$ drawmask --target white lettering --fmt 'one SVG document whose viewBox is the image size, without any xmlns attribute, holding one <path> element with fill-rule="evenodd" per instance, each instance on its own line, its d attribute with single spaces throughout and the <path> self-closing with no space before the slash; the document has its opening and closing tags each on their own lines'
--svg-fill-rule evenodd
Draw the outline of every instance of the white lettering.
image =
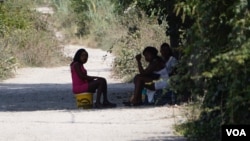
<svg viewBox="0 0 250 141">
<path fill-rule="evenodd" d="M 244 130 L 245 129 L 241 129 L 240 136 L 246 136 L 246 134 Z"/>
<path fill-rule="evenodd" d="M 237 129 L 233 129 L 233 136 L 239 136 L 239 130 Z"/>
<path fill-rule="evenodd" d="M 230 136 L 231 136 L 232 129 L 226 129 L 227 135 Z"/>
<path fill-rule="evenodd" d="M 238 129 L 226 129 L 227 135 L 230 136 L 231 136 L 231 134 L 234 136 L 246 136 L 246 134 L 244 130 L 245 129 L 241 129 L 240 133 Z"/>
</svg>

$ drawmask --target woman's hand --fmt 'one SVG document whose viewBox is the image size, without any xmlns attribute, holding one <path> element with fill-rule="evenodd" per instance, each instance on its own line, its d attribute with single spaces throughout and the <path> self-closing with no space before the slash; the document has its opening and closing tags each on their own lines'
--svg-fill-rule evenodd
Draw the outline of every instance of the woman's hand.
<svg viewBox="0 0 250 141">
<path fill-rule="evenodd" d="M 89 81 L 93 81 L 99 79 L 101 77 L 93 76 L 89 76 Z"/>
<path fill-rule="evenodd" d="M 141 54 L 137 54 L 139 55 L 135 55 L 137 56 L 135 57 L 138 62 L 140 62 L 142 57 Z"/>
</svg>

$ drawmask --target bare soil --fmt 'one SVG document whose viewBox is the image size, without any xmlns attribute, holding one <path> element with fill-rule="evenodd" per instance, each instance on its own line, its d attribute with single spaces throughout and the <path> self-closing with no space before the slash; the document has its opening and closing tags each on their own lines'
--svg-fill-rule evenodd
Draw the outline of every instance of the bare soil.
<svg viewBox="0 0 250 141">
<path fill-rule="evenodd" d="M 129 83 L 124 83 L 120 80 L 112 77 L 111 69 L 111 65 L 114 57 L 110 54 L 99 49 L 94 49 L 81 46 L 71 45 L 66 45 L 63 51 L 67 57 L 72 57 L 78 48 L 85 48 L 89 54 L 89 59 L 86 65 L 89 74 L 99 76 L 105 77 L 108 82 L 109 99 L 113 102 L 117 103 L 118 107 L 107 109 L 77 109 L 74 96 L 71 90 L 71 78 L 69 66 L 65 66 L 50 68 L 21 68 L 17 70 L 15 77 L 4 81 L 0 83 L 0 97 L 1 101 L 0 106 L 0 134 L 1 132 L 0 140 L 9 141 L 43 141 L 47 140 L 54 141 L 73 141 L 86 140 L 97 141 L 101 140 L 138 141 L 185 141 L 185 138 L 176 134 L 173 128 L 173 126 L 182 122 L 185 120 L 181 106 L 169 106 L 169 105 L 154 107 L 156 106 L 127 107 L 123 106 L 122 101 L 126 101 L 133 90 L 133 84 Z"/>
</svg>

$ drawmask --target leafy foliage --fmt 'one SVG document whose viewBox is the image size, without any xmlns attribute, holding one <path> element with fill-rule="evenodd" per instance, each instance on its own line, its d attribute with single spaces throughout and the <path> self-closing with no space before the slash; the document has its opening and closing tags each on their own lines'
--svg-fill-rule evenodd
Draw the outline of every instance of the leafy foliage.
<svg viewBox="0 0 250 141">
<path fill-rule="evenodd" d="M 118 52 L 115 64 L 116 72 L 121 72 L 122 76 L 135 73 L 135 66 L 132 60 L 135 54 L 140 51 L 143 46 L 153 42 L 147 42 L 150 38 L 144 38 L 145 33 L 158 33 L 157 30 L 146 30 L 143 29 L 155 26 L 156 15 L 158 24 L 167 23 L 162 31 L 165 35 L 170 36 L 170 42 L 172 47 L 177 47 L 181 51 L 177 71 L 178 73 L 170 79 L 172 89 L 181 97 L 190 97 L 194 100 L 200 102 L 201 112 L 199 116 L 186 124 L 182 125 L 185 134 L 192 140 L 216 140 L 220 139 L 220 126 L 223 124 L 250 124 L 249 117 L 250 80 L 249 76 L 250 48 L 249 32 L 250 22 L 250 3 L 246 0 L 210 0 L 205 2 L 200 0 L 126 0 L 113 0 L 109 2 L 115 3 L 115 11 L 118 13 L 119 21 L 115 23 L 122 25 L 118 28 L 113 28 L 128 31 L 117 35 L 116 40 L 112 40 L 111 47 Z M 88 11 L 94 9 L 90 1 L 72 0 L 75 2 L 84 2 L 81 4 L 75 4 L 77 14 L 83 14 L 80 21 L 86 21 L 90 20 L 90 15 L 83 15 Z M 81 26 L 84 32 L 89 33 L 86 23 Z M 159 37 L 158 43 L 167 40 Z M 98 35 L 109 35 L 107 31 Z M 139 24 L 145 21 L 150 24 Z M 149 18 L 146 20 L 144 12 Z M 156 38 L 151 39 L 156 41 Z M 134 22 L 130 19 L 134 19 Z"/>
<path fill-rule="evenodd" d="M 158 48 L 163 41 L 167 41 L 168 39 L 164 34 L 163 29 L 164 31 L 164 26 L 159 26 L 155 18 L 148 18 L 143 11 L 141 11 L 132 7 L 130 8 L 132 9 L 127 10 L 123 17 L 122 21 L 120 22 L 127 32 L 120 37 L 113 45 L 113 49 L 116 54 L 116 58 L 114 64 L 115 64 L 114 69 L 115 73 L 118 74 L 127 81 L 128 81 L 132 80 L 136 73 L 138 73 L 137 64 L 135 61 L 135 56 L 140 53 L 141 53 L 144 48 L 149 45 L 154 46 Z M 144 66 L 146 65 L 146 62 L 143 62 Z"/>
<path fill-rule="evenodd" d="M 92 36 L 98 44 L 97 46 L 108 51 L 113 52 L 116 56 L 114 63 L 114 73 L 118 76 L 124 78 L 125 81 L 130 81 L 131 77 L 132 77 L 137 73 L 136 62 L 134 62 L 134 58 L 137 53 L 140 53 L 145 46 L 150 45 L 158 47 L 164 41 L 168 41 L 168 39 L 163 31 L 165 27 L 158 25 L 156 18 L 149 18 L 145 13 L 145 12 L 138 8 L 136 8 L 134 4 L 127 1 L 110 0 L 108 1 L 83 1 L 73 0 L 73 8 L 77 14 L 86 14 L 86 18 L 79 19 L 79 23 L 86 23 L 80 25 L 78 34 L 84 33 L 80 30 L 86 31 L 86 35 L 82 34 L 84 37 L 88 37 Z M 78 6 L 82 4 L 81 8 Z M 86 6 L 87 8 L 83 8 Z"/>
<path fill-rule="evenodd" d="M 202 2 L 197 0 L 193 1 L 180 2 L 176 6 L 184 11 L 184 8 L 189 7 L 196 10 L 190 13 L 187 10 L 186 13 L 195 18 L 195 23 L 191 28 L 187 30 L 188 41 L 184 49 L 184 55 L 181 61 L 179 69 L 179 75 L 174 78 L 179 85 L 174 87 L 180 95 L 186 92 L 182 90 L 188 90 L 187 92 L 197 97 L 202 96 L 204 98 L 201 104 L 203 108 L 203 111 L 198 120 L 193 122 L 194 126 L 189 126 L 190 129 L 187 129 L 188 134 L 196 138 L 196 140 L 202 140 L 202 138 L 206 138 L 206 140 L 218 140 L 220 135 L 221 134 L 214 134 L 215 132 L 220 133 L 220 126 L 223 124 L 249 124 L 249 106 L 250 88 L 249 67 L 250 55 L 249 36 L 250 16 L 247 1 L 242 0 L 232 1 L 225 0 Z M 185 85 L 187 84 L 196 84 L 194 85 Z"/>
<path fill-rule="evenodd" d="M 62 58 L 61 51 L 57 40 L 49 27 L 48 20 L 50 15 L 44 15 L 40 13 L 36 12 L 34 3 L 28 0 L 6 0 L 0 4 L 0 67 L 0 80 L 10 76 L 15 68 L 27 65 L 30 66 L 48 66 L 57 64 Z"/>
<path fill-rule="evenodd" d="M 230 0 L 208 1 L 204 2 L 199 0 L 174 1 L 168 0 L 159 0 L 155 1 L 149 0 L 135 0 L 131 2 L 146 11 L 149 16 L 159 15 L 159 23 L 166 20 L 168 24 L 166 31 L 168 35 L 178 39 L 178 44 L 182 54 L 178 68 L 178 74 L 171 78 L 172 89 L 181 97 L 185 95 L 192 96 L 193 99 L 200 100 L 202 111 L 198 119 L 186 124 L 186 132 L 189 138 L 193 140 L 216 140 L 220 139 L 220 126 L 223 124 L 249 124 L 249 106 L 250 88 L 249 67 L 248 69 L 250 56 L 249 52 L 250 48 L 249 43 L 249 21 L 249 7 L 250 3 L 246 0 Z M 179 41 L 178 33 L 183 39 Z M 176 45 L 176 43 L 171 42 L 171 46 Z"/>
<path fill-rule="evenodd" d="M 9 42 L 9 40 L 6 40 L 6 38 L 10 38 L 12 32 L 17 29 L 20 30 L 25 30 L 30 28 L 31 24 L 31 23 L 26 17 L 28 13 L 23 14 L 25 13 L 23 11 L 28 10 L 26 9 L 21 7 L 21 5 L 17 4 L 14 7 L 11 2 L 12 1 L 7 1 L 0 3 L 0 46 L 1 44 L 0 48 L 1 52 L 0 53 L 0 78 L 4 78 L 11 74 L 9 72 L 16 68 L 17 66 L 16 58 L 11 55 L 11 49 L 8 48 Z"/>
</svg>

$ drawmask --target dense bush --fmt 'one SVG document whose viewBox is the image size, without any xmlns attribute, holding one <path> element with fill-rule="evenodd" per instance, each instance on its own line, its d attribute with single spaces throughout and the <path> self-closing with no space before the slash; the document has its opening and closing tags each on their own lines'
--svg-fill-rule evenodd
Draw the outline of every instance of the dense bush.
<svg viewBox="0 0 250 141">
<path fill-rule="evenodd" d="M 198 0 L 191 2 L 181 2 L 175 5 L 183 11 L 184 15 L 187 14 L 195 18 L 195 24 L 187 31 L 188 41 L 184 49 L 184 55 L 180 62 L 179 73 L 175 79 L 178 84 L 175 88 L 179 94 L 190 93 L 196 97 L 204 97 L 201 102 L 202 110 L 198 119 L 187 124 L 186 134 L 193 140 L 220 140 L 220 127 L 224 124 L 250 124 L 249 116 L 250 118 L 249 109 L 250 104 L 249 100 L 250 96 L 250 80 L 249 76 L 250 72 L 249 68 L 250 56 L 250 39 L 249 41 L 250 33 L 249 27 L 250 25 L 249 2 L 240 0 L 234 1 L 223 0 L 217 1 L 209 1 L 205 3 Z M 192 13 L 191 9 L 195 9 Z"/>
<path fill-rule="evenodd" d="M 164 42 L 169 42 L 168 38 L 165 35 L 165 33 L 161 31 L 164 31 L 165 27 L 158 25 L 157 20 L 156 18 L 148 18 L 146 14 L 143 11 L 130 7 L 128 12 L 123 15 L 123 18 L 121 22 L 123 26 L 123 27 L 127 32 L 116 41 L 113 45 L 113 50 L 116 54 L 116 58 L 114 64 L 114 70 L 116 74 L 123 78 L 127 81 L 132 80 L 136 73 L 138 73 L 137 66 L 137 64 L 135 60 L 135 55 L 142 52 L 143 49 L 147 46 L 154 46 L 159 49 L 160 45 Z M 144 61 L 144 65 L 146 65 L 145 63 Z"/>
<path fill-rule="evenodd" d="M 250 89 L 249 67 L 248 69 L 250 56 L 249 38 L 250 14 L 249 15 L 250 3 L 246 0 L 240 0 L 234 1 L 230 0 L 208 1 L 204 2 L 199 0 L 187 1 L 172 1 L 162 0 L 156 1 L 144 0 L 134 0 L 138 6 L 142 8 L 151 15 L 164 16 L 170 28 L 172 22 L 178 26 L 178 33 L 181 35 L 176 37 L 179 41 L 180 48 L 183 52 L 178 66 L 178 74 L 171 78 L 172 89 L 180 96 L 186 95 L 191 96 L 200 102 L 201 112 L 197 119 L 194 119 L 185 125 L 185 134 L 192 140 L 220 140 L 220 127 L 224 124 L 249 124 L 249 119 L 250 115 L 249 108 Z M 184 37 L 181 44 L 180 36 Z M 174 12 L 175 16 L 168 18 Z M 178 20 L 172 20 L 174 18 Z"/>
<path fill-rule="evenodd" d="M 170 36 L 170 42 L 173 47 L 179 47 L 180 51 L 180 62 L 177 69 L 177 74 L 171 78 L 171 89 L 175 91 L 178 96 L 183 97 L 190 96 L 197 102 L 201 112 L 186 124 L 181 125 L 184 134 L 188 136 L 191 140 L 220 140 L 220 128 L 222 124 L 250 124 L 249 117 L 250 80 L 249 76 L 250 48 L 249 32 L 250 22 L 250 13 L 249 15 L 250 3 L 246 0 L 226 0 L 208 1 L 204 2 L 199 0 L 186 1 L 180 0 L 159 0 L 155 1 L 149 0 L 129 0 L 91 1 L 72 0 L 74 11 L 78 14 L 79 35 L 92 35 L 99 47 L 110 48 L 117 56 L 115 60 L 115 72 L 123 77 L 131 78 L 136 72 L 136 66 L 133 61 L 134 55 L 142 50 L 146 45 L 158 46 L 168 39 L 165 35 Z M 157 25 L 157 22 L 163 24 L 162 26 Z M 112 14 L 105 13 L 107 11 Z"/>
<path fill-rule="evenodd" d="M 34 3 L 27 0 L 6 0 L 0 4 L 0 51 L 0 63 L 0 79 L 5 78 L 13 72 L 12 70 L 18 67 L 27 66 L 49 66 L 58 64 L 63 57 L 61 53 L 61 49 L 59 46 L 58 41 L 55 37 L 52 28 L 51 30 L 48 22 L 50 15 L 43 14 L 36 12 Z"/>
<path fill-rule="evenodd" d="M 130 5 L 129 1 L 118 1 L 114 0 L 108 1 L 104 1 L 95 0 L 89 1 L 73 0 L 72 6 L 77 15 L 78 19 L 77 22 L 79 26 L 78 31 L 78 35 L 83 36 L 83 38 L 92 38 L 92 41 L 97 42 L 96 46 L 105 50 L 113 52 L 116 56 L 114 64 L 114 72 L 116 76 L 124 78 L 125 81 L 129 81 L 134 75 L 137 71 L 136 66 L 134 59 L 135 54 L 140 53 L 144 47 L 149 45 L 159 47 L 162 42 L 168 42 L 168 38 L 166 37 L 164 32 L 165 28 L 164 24 L 160 26 L 157 21 L 156 17 L 149 18 L 145 13 L 145 12 L 139 9 L 136 9 L 134 4 Z"/>
</svg>

